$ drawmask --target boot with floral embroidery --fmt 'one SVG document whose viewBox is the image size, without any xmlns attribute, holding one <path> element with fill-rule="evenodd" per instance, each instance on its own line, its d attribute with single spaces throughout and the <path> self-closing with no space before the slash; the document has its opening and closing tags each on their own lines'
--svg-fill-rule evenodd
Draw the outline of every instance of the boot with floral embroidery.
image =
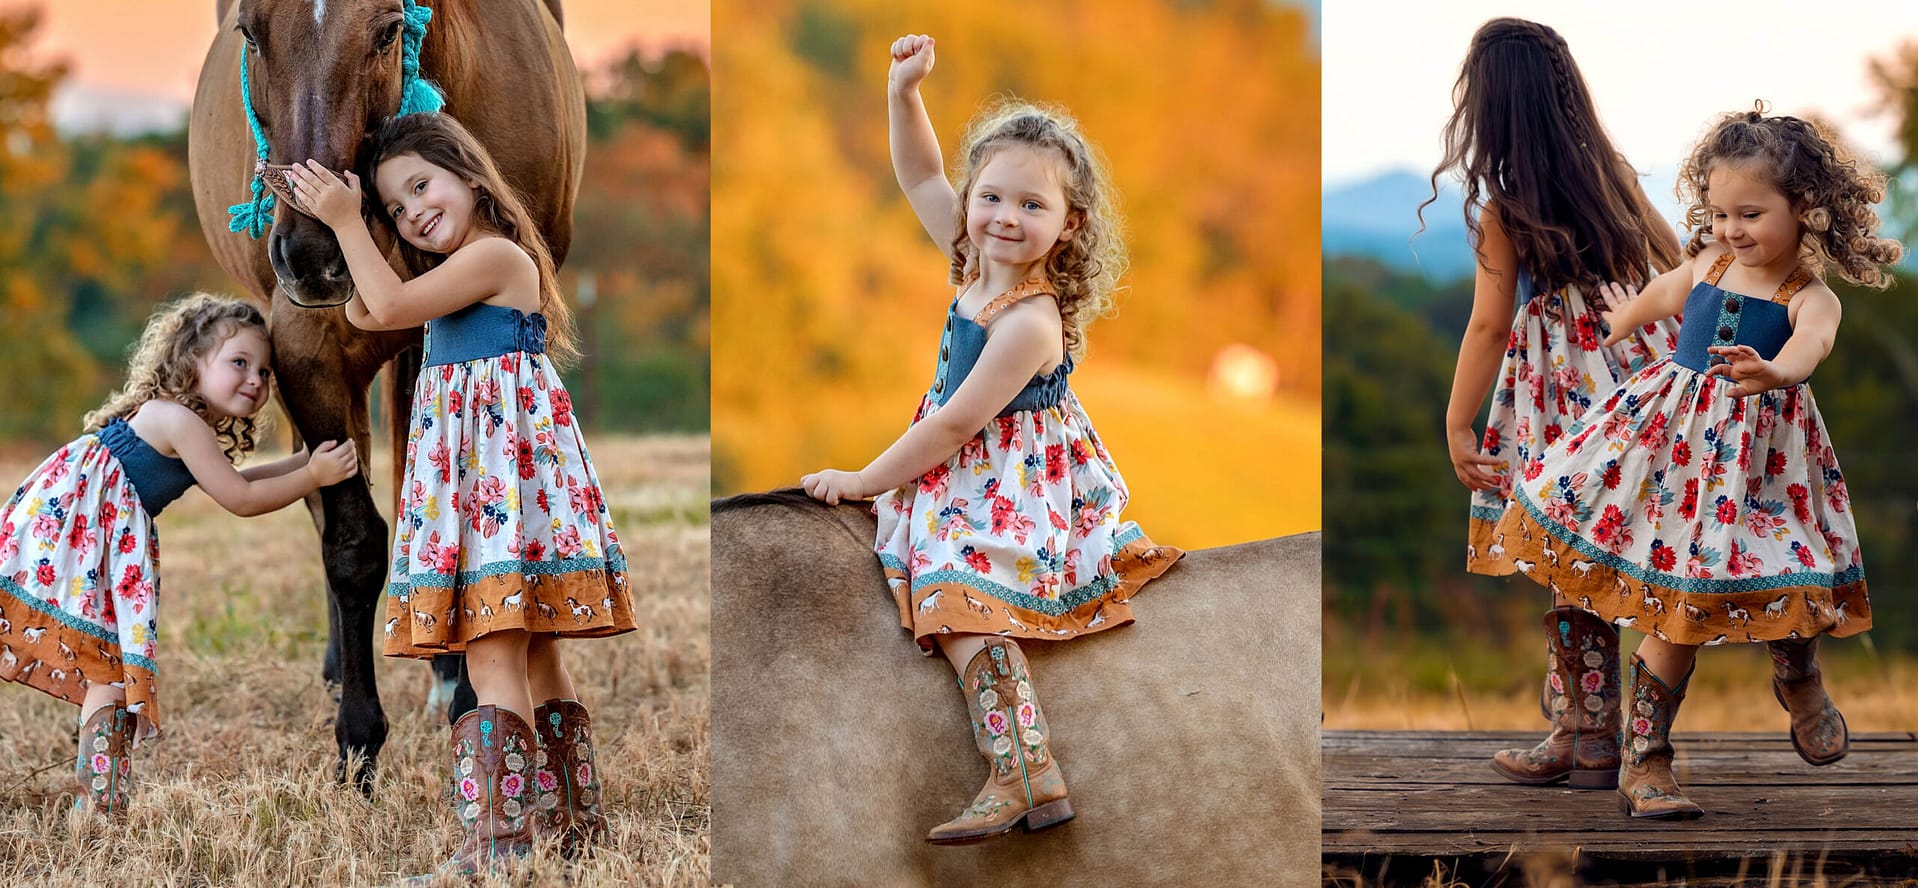
<svg viewBox="0 0 1918 888">
<path fill-rule="evenodd" d="M 1547 784 L 1566 779 L 1572 788 L 1611 789 L 1618 785 L 1620 731 L 1619 640 L 1615 630 L 1598 617 L 1577 607 L 1558 607 L 1545 614 L 1544 623 L 1553 655 L 1546 679 L 1547 710 L 1554 726 L 1552 731 L 1536 748 L 1503 750 L 1493 756 L 1493 768 L 1508 779 L 1525 784 Z"/>
<path fill-rule="evenodd" d="M 1050 753 L 1050 732 L 1031 685 L 1027 662 L 1019 646 L 1010 639 L 994 637 L 970 659 L 960 681 L 974 728 L 976 745 L 992 772 L 972 803 L 958 817 L 933 829 L 925 838 L 933 844 L 968 844 L 1001 835 L 1023 824 L 1028 832 L 1055 826 L 1074 817 L 1060 768 Z"/>
<path fill-rule="evenodd" d="M 533 731 L 518 714 L 490 705 L 483 705 L 461 717 L 452 727 L 454 805 L 466 837 L 441 871 L 454 874 L 469 875 L 491 869 L 499 862 L 526 855 L 532 849 L 532 820 L 536 796 L 532 784 L 532 761 L 537 743 Z"/>
<path fill-rule="evenodd" d="M 607 821 L 600 811 L 600 787 L 597 776 L 590 717 L 584 706 L 575 700 L 555 699 L 546 701 L 536 710 L 534 721 L 540 744 L 534 780 L 538 795 L 536 825 L 541 833 L 559 838 L 562 855 L 575 858 L 605 837 Z"/>
<path fill-rule="evenodd" d="M 1619 788 L 1621 810 L 1635 818 L 1691 819 L 1703 816 L 1703 810 L 1684 795 L 1672 770 L 1674 754 L 1669 735 L 1690 678 L 1689 672 L 1675 689 L 1668 686 L 1651 671 L 1640 657 L 1633 655 L 1631 667 L 1631 694 L 1628 700 L 1627 718 L 1628 736 Z"/>
<path fill-rule="evenodd" d="M 94 711 L 80 727 L 76 773 L 78 788 L 74 808 L 114 818 L 125 817 L 131 783 L 131 757 L 132 743 L 138 719 L 121 705 L 109 704 Z"/>
<path fill-rule="evenodd" d="M 1831 764 L 1845 757 L 1849 749 L 1848 730 L 1844 719 L 1825 691 L 1816 657 L 1818 639 L 1769 641 L 1768 646 L 1774 667 L 1773 682 L 1775 696 L 1791 715 L 1791 737 L 1794 748 L 1805 761 L 1815 766 Z"/>
</svg>

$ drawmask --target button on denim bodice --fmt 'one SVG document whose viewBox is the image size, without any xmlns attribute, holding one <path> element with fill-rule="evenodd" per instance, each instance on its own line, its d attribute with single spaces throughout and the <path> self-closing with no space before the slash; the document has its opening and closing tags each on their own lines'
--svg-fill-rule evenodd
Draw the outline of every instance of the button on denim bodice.
<svg viewBox="0 0 1918 888">
<path fill-rule="evenodd" d="M 958 299 L 950 307 L 941 343 L 932 395 L 937 404 L 944 406 L 970 373 L 982 354 L 987 339 L 986 328 L 970 319 L 957 315 Z M 1003 417 L 1021 411 L 1037 410 L 1056 405 L 1068 391 L 1068 377 L 1072 368 L 1072 359 L 1069 353 L 1063 362 L 1050 373 L 1035 375 L 998 415 Z"/>
<path fill-rule="evenodd" d="M 547 318 L 538 312 L 529 314 L 516 309 L 481 302 L 471 305 L 431 321 L 427 325 L 423 366 L 431 366 L 458 363 L 517 352 L 544 354 L 547 338 Z"/>
<path fill-rule="evenodd" d="M 1695 284 L 1686 301 L 1677 350 L 1672 356 L 1675 363 L 1702 372 L 1725 359 L 1708 353 L 1707 349 L 1714 346 L 1746 345 L 1768 361 L 1775 358 L 1792 333 L 1786 304 L 1726 291 L 1711 283 L 1701 281 Z"/>
<path fill-rule="evenodd" d="M 196 482 L 183 460 L 164 456 L 136 435 L 125 419 L 115 418 L 97 433 L 101 442 L 121 465 L 148 515 L 156 516 Z"/>
</svg>

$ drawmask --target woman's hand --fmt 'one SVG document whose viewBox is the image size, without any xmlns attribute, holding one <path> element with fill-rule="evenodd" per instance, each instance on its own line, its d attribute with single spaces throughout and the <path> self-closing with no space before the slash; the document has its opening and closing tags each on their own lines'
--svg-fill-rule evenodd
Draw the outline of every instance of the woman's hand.
<svg viewBox="0 0 1918 888">
<path fill-rule="evenodd" d="M 837 505 L 842 500 L 865 499 L 876 493 L 868 488 L 860 473 L 827 469 L 803 476 L 800 483 L 807 494 L 830 505 Z"/>
<path fill-rule="evenodd" d="M 1707 351 L 1713 355 L 1725 358 L 1725 362 L 1712 365 L 1706 372 L 1706 376 L 1723 376 L 1735 383 L 1729 394 L 1734 397 L 1744 397 L 1787 385 L 1789 381 L 1773 362 L 1763 359 L 1751 346 L 1735 345 L 1731 346 L 1711 346 Z"/>
<path fill-rule="evenodd" d="M 344 442 L 328 441 L 321 443 L 310 455 L 304 470 L 310 474 L 318 486 L 323 487 L 338 483 L 358 474 L 359 464 L 355 443 L 349 439 Z"/>
<path fill-rule="evenodd" d="M 1464 428 L 1447 433 L 1447 444 L 1450 458 L 1459 481 L 1471 490 L 1496 490 L 1501 488 L 1501 478 L 1492 469 L 1502 461 L 1500 459 L 1480 453 L 1477 436 L 1471 428 Z"/>
<path fill-rule="evenodd" d="M 892 60 L 889 72 L 889 91 L 898 92 L 916 89 L 921 81 L 931 72 L 934 62 L 934 39 L 925 35 L 906 35 L 895 40 L 890 50 Z"/>
<path fill-rule="evenodd" d="M 344 181 L 330 170 L 310 159 L 303 164 L 295 164 L 286 172 L 286 180 L 293 193 L 314 217 L 336 230 L 350 224 L 360 224 L 363 199 L 359 179 L 353 171 L 346 171 Z"/>
</svg>

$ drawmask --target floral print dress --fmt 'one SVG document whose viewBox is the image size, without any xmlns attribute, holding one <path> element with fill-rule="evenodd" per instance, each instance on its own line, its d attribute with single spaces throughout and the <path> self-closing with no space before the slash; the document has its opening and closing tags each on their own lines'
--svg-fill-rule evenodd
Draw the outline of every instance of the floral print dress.
<svg viewBox="0 0 1918 888">
<path fill-rule="evenodd" d="M 874 508 L 879 522 L 875 548 L 900 610 L 901 622 L 928 655 L 938 634 L 986 634 L 1056 641 L 1131 623 L 1129 601 L 1143 584 L 1165 572 L 1184 552 L 1151 543 L 1137 525 L 1119 518 L 1128 496 L 1122 477 L 1067 383 L 1071 357 L 1050 374 L 1035 377 L 998 416 L 946 461 L 912 482 L 878 496 Z M 933 382 L 915 414 L 914 424 L 937 412 L 962 383 L 983 350 L 987 327 L 997 314 L 1020 300 L 1055 291 L 1043 281 L 1028 281 L 999 296 L 972 318 L 959 317 L 957 297 L 949 310 Z"/>
<path fill-rule="evenodd" d="M 1740 398 L 1731 380 L 1705 374 L 1720 359 L 1706 351 L 1710 346 L 1745 344 L 1771 360 L 1791 335 L 1788 303 L 1811 279 L 1800 268 L 1767 300 L 1725 291 L 1716 285 L 1733 258 L 1725 253 L 1688 295 L 1679 346 L 1675 354 L 1635 375 L 1568 428 L 1562 439 L 1526 464 L 1510 505 L 1494 529 L 1516 568 L 1566 600 L 1611 621 L 1681 645 L 1854 635 L 1872 625 L 1861 556 L 1844 480 L 1807 382 Z"/>
<path fill-rule="evenodd" d="M 154 517 L 195 482 L 181 460 L 160 455 L 119 418 L 94 431 L 60 448 L 29 475 L 0 512 L 0 678 L 20 682 L 78 706 L 90 684 L 105 682 L 124 687 L 127 710 L 138 718 L 135 745 L 158 734 L 157 678 L 158 535 Z"/>
<path fill-rule="evenodd" d="M 545 355 L 546 319 L 542 314 L 478 303 L 428 323 L 424 364 L 413 399 L 400 507 L 393 538 L 385 654 L 420 657 L 461 650 L 472 640 L 497 630 L 516 629 L 575 637 L 607 636 L 635 629 L 624 557 L 566 390 Z"/>
<path fill-rule="evenodd" d="M 1515 470 L 1545 451 L 1601 394 L 1677 347 L 1679 322 L 1669 319 L 1648 323 L 1611 347 L 1602 344 L 1610 329 L 1586 294 L 1574 284 L 1536 295 L 1529 275 L 1521 272 L 1518 285 L 1519 304 L 1494 390 L 1481 452 L 1500 461 L 1491 469 L 1500 477 L 1500 488 L 1471 492 L 1466 570 L 1499 577 L 1514 572 L 1492 530 L 1511 499 Z"/>
</svg>

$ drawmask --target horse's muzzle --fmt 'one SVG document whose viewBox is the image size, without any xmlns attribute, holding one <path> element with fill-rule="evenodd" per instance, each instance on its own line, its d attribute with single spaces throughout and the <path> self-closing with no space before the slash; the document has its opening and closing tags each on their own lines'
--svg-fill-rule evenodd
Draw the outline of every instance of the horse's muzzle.
<svg viewBox="0 0 1918 888">
<path fill-rule="evenodd" d="M 332 237 L 316 238 L 282 234 L 277 230 L 269 236 L 269 258 L 280 288 L 294 305 L 303 308 L 327 308 L 341 305 L 350 300 L 354 292 L 354 286 L 342 255 Z"/>
</svg>

